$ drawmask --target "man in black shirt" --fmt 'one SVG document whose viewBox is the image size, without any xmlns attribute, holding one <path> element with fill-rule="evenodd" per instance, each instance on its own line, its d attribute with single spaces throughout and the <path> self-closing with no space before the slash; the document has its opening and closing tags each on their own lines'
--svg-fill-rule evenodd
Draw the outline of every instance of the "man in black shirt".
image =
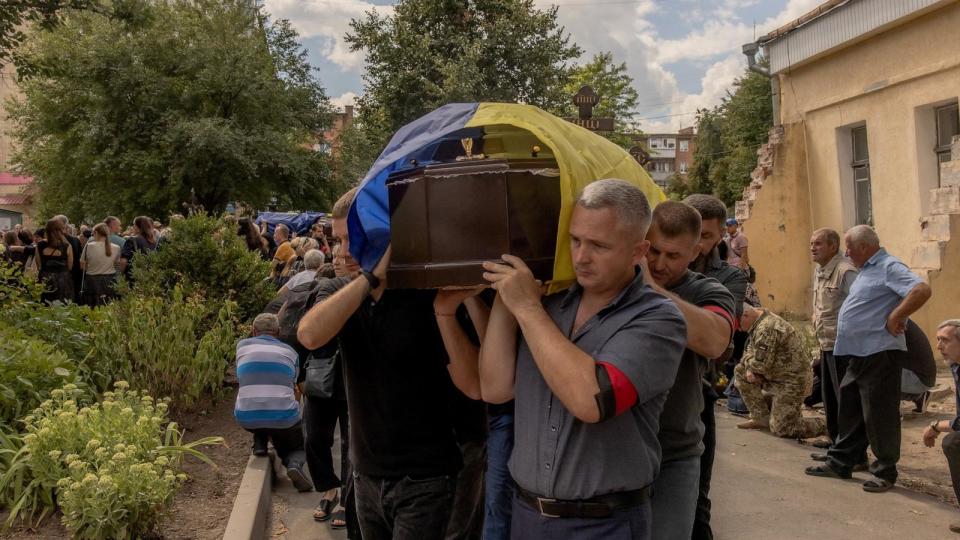
<svg viewBox="0 0 960 540">
<path fill-rule="evenodd" d="M 63 224 L 64 235 L 68 243 L 70 244 L 73 251 L 73 262 L 72 266 L 69 270 L 74 284 L 74 297 L 68 300 L 78 303 L 81 296 L 81 292 L 83 276 L 83 271 L 80 266 L 80 255 L 82 252 L 82 246 L 79 238 L 72 234 L 73 230 L 66 215 L 58 215 L 53 217 Z"/>
<path fill-rule="evenodd" d="M 709 195 L 696 194 L 686 197 L 683 202 L 695 208 L 701 216 L 701 236 L 699 244 L 699 254 L 688 268 L 718 281 L 734 296 L 735 320 L 739 321 L 747 287 L 747 279 L 745 274 L 737 268 L 729 265 L 722 260 L 718 252 L 718 245 L 722 243 L 724 225 L 726 218 L 726 207 L 718 198 Z M 703 392 L 705 402 L 701 418 L 705 427 L 703 440 L 704 449 L 700 462 L 700 480 L 699 495 L 692 540 L 712 540 L 713 536 L 710 524 L 710 504 L 709 495 L 716 444 L 716 426 L 714 405 L 718 397 L 712 386 L 713 380 L 705 381 Z"/>
<path fill-rule="evenodd" d="M 395 539 L 442 540 L 450 516 L 458 473 L 462 462 L 449 409 L 452 385 L 445 352 L 434 315 L 434 291 L 386 289 L 386 270 L 389 260 L 389 249 L 373 272 L 362 272 L 350 258 L 346 211 L 332 215 L 333 233 L 341 242 L 341 253 L 358 276 L 342 288 L 320 286 L 316 305 L 301 319 L 297 340 L 309 349 L 315 349 L 339 337 L 350 416 L 350 456 L 355 472 L 355 495 L 361 531 L 365 540 Z"/>
<path fill-rule="evenodd" d="M 668 201 L 655 207 L 647 240 L 651 243 L 644 268 L 648 276 L 647 282 L 657 291 L 673 299 L 682 312 L 687 323 L 687 343 L 674 384 L 670 391 L 660 418 L 659 438 L 662 454 L 661 468 L 654 485 L 652 537 L 658 540 L 687 540 L 691 537 L 696 509 L 704 428 L 701 416 L 704 404 L 702 382 L 707 360 L 721 356 L 728 349 L 734 327 L 734 298 L 718 281 L 689 270 L 688 266 L 699 254 L 698 242 L 700 238 L 701 218 L 695 209 L 683 203 Z"/>
</svg>

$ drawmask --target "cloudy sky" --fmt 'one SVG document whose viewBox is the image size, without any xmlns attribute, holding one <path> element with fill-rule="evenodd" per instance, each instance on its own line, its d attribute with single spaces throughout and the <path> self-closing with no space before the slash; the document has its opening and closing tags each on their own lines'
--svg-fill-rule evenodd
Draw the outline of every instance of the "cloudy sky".
<svg viewBox="0 0 960 540">
<path fill-rule="evenodd" d="M 618 62 L 626 62 L 641 97 L 638 112 L 642 129 L 650 133 L 692 125 L 696 108 L 716 105 L 745 66 L 745 59 L 740 50 L 742 45 L 816 7 L 821 0 L 536 0 L 538 7 L 559 6 L 559 21 L 585 51 L 584 61 L 597 52 L 611 51 Z M 274 16 L 292 20 L 328 93 L 338 105 L 351 103 L 354 97 L 364 91 L 362 79 L 364 60 L 362 54 L 349 52 L 342 39 L 350 21 L 371 8 L 389 14 L 393 0 L 263 0 L 267 11 Z"/>
</svg>

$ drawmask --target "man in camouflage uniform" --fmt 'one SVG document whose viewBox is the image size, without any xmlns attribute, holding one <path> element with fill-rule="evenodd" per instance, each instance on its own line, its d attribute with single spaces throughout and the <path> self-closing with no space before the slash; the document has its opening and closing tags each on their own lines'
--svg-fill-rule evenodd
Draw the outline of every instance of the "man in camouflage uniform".
<svg viewBox="0 0 960 540">
<path fill-rule="evenodd" d="M 745 305 L 740 327 L 750 333 L 742 360 L 735 368 L 735 382 L 750 412 L 750 420 L 736 426 L 741 429 L 757 429 L 768 428 L 776 436 L 794 438 L 809 438 L 818 436 L 824 432 L 825 426 L 821 419 L 804 419 L 801 412 L 802 402 L 812 383 L 812 374 L 810 368 L 810 355 L 799 332 L 782 318 L 768 311 Z M 763 395 L 764 390 L 772 396 L 772 412 Z"/>
</svg>

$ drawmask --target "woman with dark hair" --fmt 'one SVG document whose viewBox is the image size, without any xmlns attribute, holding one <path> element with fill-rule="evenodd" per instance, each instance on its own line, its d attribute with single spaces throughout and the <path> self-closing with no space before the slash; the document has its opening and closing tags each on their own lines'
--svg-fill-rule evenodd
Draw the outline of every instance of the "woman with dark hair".
<svg viewBox="0 0 960 540">
<path fill-rule="evenodd" d="M 269 245 L 266 239 L 262 237 L 257 227 L 249 217 L 245 217 L 238 220 L 237 235 L 244 239 L 248 250 L 259 253 L 262 259 L 269 261 L 271 259 Z"/>
<path fill-rule="evenodd" d="M 34 254 L 34 260 L 39 270 L 39 281 L 45 285 L 45 289 L 40 298 L 47 303 L 73 301 L 75 289 L 71 273 L 74 255 L 72 247 L 66 238 L 63 224 L 57 217 L 47 221 L 44 231 L 44 239 L 36 243 Z"/>
<path fill-rule="evenodd" d="M 138 253 L 147 253 L 155 251 L 157 248 L 159 237 L 154 227 L 151 218 L 144 216 L 139 216 L 134 219 L 133 226 L 133 230 L 134 236 L 130 237 L 125 243 L 122 250 L 118 267 L 125 275 L 128 281 L 132 281 L 132 264 L 134 256 Z"/>
<path fill-rule="evenodd" d="M 91 306 L 102 305 L 116 296 L 115 289 L 117 274 L 116 268 L 120 255 L 120 246 L 112 243 L 110 237 L 110 230 L 106 224 L 100 223 L 93 228 L 93 238 L 87 242 L 81 255 L 80 264 L 84 272 L 83 286 L 81 293 L 84 303 Z"/>
<path fill-rule="evenodd" d="M 18 272 L 22 272 L 30 255 L 33 250 L 33 246 L 25 246 L 22 242 L 20 237 L 16 231 L 12 230 L 5 233 L 2 240 L 3 248 L 0 252 L 0 259 L 1 259 L 11 264 L 16 268 Z"/>
</svg>

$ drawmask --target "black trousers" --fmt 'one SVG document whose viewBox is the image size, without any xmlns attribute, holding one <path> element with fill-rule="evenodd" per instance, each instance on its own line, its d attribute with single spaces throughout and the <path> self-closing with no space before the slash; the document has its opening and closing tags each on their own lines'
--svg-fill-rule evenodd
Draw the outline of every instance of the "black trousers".
<svg viewBox="0 0 960 540">
<path fill-rule="evenodd" d="M 451 515 L 457 480 L 457 474 L 426 478 L 396 477 L 375 477 L 354 473 L 354 479 L 357 508 L 363 540 L 443 540 Z"/>
<path fill-rule="evenodd" d="M 352 465 L 349 459 L 349 418 L 346 400 L 315 398 L 304 396 L 305 406 L 304 416 L 306 460 L 316 491 L 323 492 L 336 487 L 341 487 L 340 499 L 345 511 L 347 539 L 357 539 L 361 537 L 357 516 Z M 340 427 L 341 453 L 340 474 L 339 479 L 334 468 L 332 452 L 335 430 L 339 421 Z"/>
<path fill-rule="evenodd" d="M 870 467 L 870 472 L 879 478 L 892 482 L 896 482 L 901 440 L 901 424 L 899 414 L 901 369 L 896 357 L 887 350 L 866 357 L 846 356 L 847 368 L 839 387 L 838 438 L 828 451 L 830 465 L 841 474 L 849 474 L 854 466 L 862 460 L 869 445 L 877 459 Z"/>
<path fill-rule="evenodd" d="M 820 373 L 821 377 L 821 389 L 828 434 L 832 442 L 836 442 L 839 434 L 839 407 L 838 403 L 839 393 L 839 387 L 847 368 L 848 357 L 843 356 L 836 358 L 831 351 L 821 351 Z"/>
<path fill-rule="evenodd" d="M 446 540 L 480 540 L 483 532 L 484 512 L 484 471 L 486 463 L 486 445 L 484 440 L 460 442 L 460 447 L 465 467 L 459 473 L 451 517 L 447 527 Z"/>
<path fill-rule="evenodd" d="M 348 478 L 348 443 L 349 423 L 346 400 L 316 398 L 305 396 L 305 405 L 304 418 L 306 437 L 305 447 L 307 454 L 307 462 L 313 482 L 317 491 L 322 492 L 341 486 L 341 481 L 334 468 L 332 451 L 336 426 L 339 420 L 341 435 L 341 477 Z"/>
<path fill-rule="evenodd" d="M 946 434 L 942 441 L 942 449 L 947 460 L 953 487 L 956 495 L 960 500 L 960 431 Z"/>
<path fill-rule="evenodd" d="M 274 448 L 284 467 L 291 468 L 301 468 L 305 461 L 303 429 L 300 421 L 295 425 L 288 428 L 276 429 L 246 429 L 256 437 L 266 438 L 273 443 Z"/>
<path fill-rule="evenodd" d="M 704 408 L 701 414 L 701 420 L 704 424 L 705 430 L 703 439 L 704 451 L 700 459 L 700 469 L 699 490 L 692 536 L 692 540 L 713 540 L 712 529 L 710 525 L 711 513 L 711 502 L 709 498 L 709 494 L 712 478 L 712 472 L 716 449 L 716 432 L 715 403 L 718 397 L 715 391 L 711 388 L 704 386 Z"/>
</svg>

